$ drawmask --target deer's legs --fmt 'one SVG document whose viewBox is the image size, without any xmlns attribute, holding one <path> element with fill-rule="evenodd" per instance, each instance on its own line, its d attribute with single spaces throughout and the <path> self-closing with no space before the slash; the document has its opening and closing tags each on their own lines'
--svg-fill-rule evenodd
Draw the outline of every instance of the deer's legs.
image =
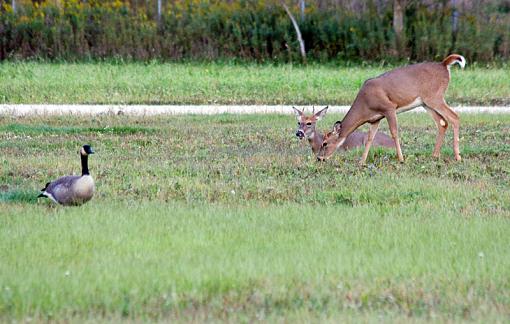
<svg viewBox="0 0 510 324">
<path fill-rule="evenodd" d="M 360 161 L 360 165 L 364 165 L 366 161 L 369 151 L 379 126 L 380 120 L 370 124 L 369 133 L 368 131 L 367 140 L 365 146 L 364 152 L 362 156 Z"/>
<path fill-rule="evenodd" d="M 396 110 L 391 110 L 393 111 L 388 112 L 385 117 L 386 117 L 390 129 L 391 135 L 395 143 L 396 151 L 397 153 L 398 159 L 401 163 L 405 161 L 402 154 L 398 136 L 398 128 Z"/>
<path fill-rule="evenodd" d="M 430 104 L 426 103 L 427 106 L 433 109 L 442 116 L 452 125 L 453 131 L 453 147 L 455 158 L 459 162 L 461 159 L 459 147 L 459 136 L 460 120 L 458 114 L 454 111 L 442 100 L 438 102 Z"/>
<path fill-rule="evenodd" d="M 440 149 L 442 145 L 446 131 L 448 127 L 448 124 L 446 120 L 434 110 L 430 108 L 425 106 L 426 111 L 429 113 L 434 120 L 438 129 L 438 131 L 436 139 L 436 143 L 433 151 L 432 156 L 438 158 L 440 155 Z"/>
</svg>

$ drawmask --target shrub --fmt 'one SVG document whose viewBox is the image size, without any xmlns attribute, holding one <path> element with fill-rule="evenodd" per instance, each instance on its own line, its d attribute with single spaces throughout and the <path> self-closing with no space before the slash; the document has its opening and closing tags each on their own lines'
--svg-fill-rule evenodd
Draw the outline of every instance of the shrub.
<svg viewBox="0 0 510 324">
<path fill-rule="evenodd" d="M 52 2 L 26 3 L 14 12 L 7 2 L 2 5 L 0 20 L 0 59 L 23 58 L 64 59 L 68 60 L 99 59 L 115 57 L 140 60 L 161 59 L 177 60 L 184 59 L 213 59 L 233 58 L 262 61 L 286 61 L 299 60 L 298 46 L 292 24 L 277 0 L 239 0 L 230 2 L 215 0 L 177 0 L 167 7 L 158 21 L 151 10 L 135 9 L 126 1 L 63 0 L 59 7 Z M 471 13 L 467 10 L 460 15 L 458 29 L 454 38 L 451 26 L 452 9 L 447 4 L 427 5 L 422 2 L 411 2 L 407 8 L 405 18 L 406 52 L 398 52 L 394 49 L 395 37 L 392 27 L 392 9 L 390 5 L 381 6 L 370 0 L 362 13 L 325 6 L 308 5 L 304 21 L 300 23 L 309 58 L 320 61 L 343 60 L 371 60 L 408 58 L 414 60 L 438 59 L 453 51 L 460 52 L 470 61 L 477 60 L 483 62 L 499 59 L 507 59 L 510 55 L 510 16 L 504 3 Z"/>
</svg>

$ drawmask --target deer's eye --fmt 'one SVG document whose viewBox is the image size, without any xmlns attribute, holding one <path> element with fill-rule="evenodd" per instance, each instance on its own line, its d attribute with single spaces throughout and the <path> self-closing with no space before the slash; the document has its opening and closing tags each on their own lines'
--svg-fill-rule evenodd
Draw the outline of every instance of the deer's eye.
<svg viewBox="0 0 510 324">
<path fill-rule="evenodd" d="M 325 142 L 321 145 L 324 147 L 328 146 L 327 145 L 327 143 Z"/>
<path fill-rule="evenodd" d="M 296 124 L 299 126 L 302 124 L 299 122 Z"/>
<path fill-rule="evenodd" d="M 309 122 L 308 121 L 307 126 L 311 126 L 312 124 L 313 123 Z"/>
</svg>

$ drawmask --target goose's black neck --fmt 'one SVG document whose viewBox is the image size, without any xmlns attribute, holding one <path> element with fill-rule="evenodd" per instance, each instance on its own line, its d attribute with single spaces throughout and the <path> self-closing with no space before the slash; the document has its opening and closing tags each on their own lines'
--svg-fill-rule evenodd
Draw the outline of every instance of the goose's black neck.
<svg viewBox="0 0 510 324">
<path fill-rule="evenodd" d="M 89 175 L 88 162 L 88 155 L 85 155 L 81 154 L 81 159 L 82 171 L 82 175 Z"/>
</svg>

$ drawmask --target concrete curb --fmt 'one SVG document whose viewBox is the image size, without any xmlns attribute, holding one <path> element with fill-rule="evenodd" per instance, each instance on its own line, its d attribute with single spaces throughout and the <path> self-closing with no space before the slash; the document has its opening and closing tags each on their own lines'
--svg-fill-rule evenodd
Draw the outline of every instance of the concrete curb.
<svg viewBox="0 0 510 324">
<path fill-rule="evenodd" d="M 17 116 L 46 115 L 124 115 L 143 116 L 166 115 L 176 115 L 193 114 L 202 115 L 225 114 L 293 114 L 292 106 L 282 105 L 270 105 L 266 106 L 260 105 L 43 105 L 45 104 L 37 105 L 26 104 L 16 105 L 5 105 L 0 105 L 0 115 Z M 486 106 L 461 106 L 457 107 L 452 107 L 461 114 L 470 113 L 510 114 L 510 106 L 500 106 L 496 107 Z M 329 113 L 345 113 L 349 108 L 349 106 L 330 106 Z M 410 111 L 417 113 L 422 113 L 426 111 L 422 108 L 418 108 Z M 312 111 L 312 106 L 306 106 L 306 111 Z M 316 106 L 316 110 L 322 108 L 322 106 Z M 300 109 L 304 106 L 299 106 Z"/>
</svg>

